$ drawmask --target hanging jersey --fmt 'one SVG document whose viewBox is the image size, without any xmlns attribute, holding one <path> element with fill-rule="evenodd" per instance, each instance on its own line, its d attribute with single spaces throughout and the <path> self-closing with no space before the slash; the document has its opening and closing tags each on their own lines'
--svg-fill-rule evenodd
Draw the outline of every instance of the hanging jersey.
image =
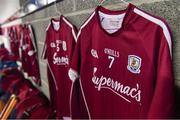
<svg viewBox="0 0 180 120">
<path fill-rule="evenodd" d="M 40 79 L 39 66 L 37 52 L 37 50 L 34 37 L 32 29 L 33 28 L 29 25 L 25 25 L 22 30 L 23 30 L 23 34 L 22 35 L 20 47 L 21 47 L 21 58 L 23 70 L 28 73 L 28 77 L 29 76 L 34 80 L 35 84 L 36 82 L 39 86 L 41 83 Z"/>
<path fill-rule="evenodd" d="M 50 96 L 51 102 L 53 106 L 57 111 L 57 117 L 69 117 L 70 115 L 70 107 L 69 102 L 70 96 L 70 92 L 72 84 L 68 76 L 68 71 L 70 66 L 71 60 L 71 58 L 75 44 L 75 40 L 76 38 L 74 28 L 72 24 L 67 21 L 65 17 L 61 16 L 59 20 L 52 19 L 46 31 L 46 39 L 42 56 L 45 59 L 47 59 L 48 67 L 48 75 L 50 92 Z"/>
<path fill-rule="evenodd" d="M 71 68 L 68 74 L 73 82 L 79 77 L 80 86 L 88 114 L 90 119 L 104 119 L 137 118 L 169 118 L 173 117 L 173 87 L 174 85 L 171 60 L 172 56 L 172 45 L 170 32 L 166 22 L 162 19 L 151 15 L 139 9 L 130 3 L 126 10 L 118 11 L 111 11 L 99 6 L 82 26 L 78 34 L 78 38 L 72 61 Z M 82 113 L 76 113 L 80 115 Z"/>
</svg>

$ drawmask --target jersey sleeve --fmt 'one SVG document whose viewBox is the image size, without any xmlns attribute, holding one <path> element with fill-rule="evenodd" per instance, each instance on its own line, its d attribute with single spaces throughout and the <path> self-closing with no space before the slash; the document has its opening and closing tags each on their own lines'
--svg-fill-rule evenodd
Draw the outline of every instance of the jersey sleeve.
<svg viewBox="0 0 180 120">
<path fill-rule="evenodd" d="M 70 39 L 70 50 L 68 54 L 69 54 L 68 57 L 69 55 L 70 66 L 71 64 L 72 58 L 74 51 L 77 39 L 76 36 L 77 31 L 76 33 L 77 29 L 73 26 L 71 29 L 72 32 L 69 39 Z"/>
<path fill-rule="evenodd" d="M 157 62 L 157 66 L 156 71 L 157 71 L 156 76 L 156 81 L 154 90 L 155 90 L 150 107 L 148 114 L 148 118 L 172 118 L 174 113 L 174 94 L 173 96 L 174 90 L 174 82 L 173 78 L 172 61 L 172 44 L 171 37 L 170 33 L 168 29 L 164 29 L 162 33 L 163 33 L 161 37 L 160 36 L 161 41 L 159 47 L 158 58 Z M 168 28 L 167 25 L 166 27 Z"/>
<path fill-rule="evenodd" d="M 79 78 L 79 71 L 81 59 L 81 51 L 80 53 L 81 49 L 80 47 L 82 46 L 80 44 L 81 40 L 79 36 L 77 39 L 77 41 L 74 52 L 72 58 L 71 64 L 68 74 L 71 81 L 72 79 L 73 83 L 75 80 Z"/>
<path fill-rule="evenodd" d="M 46 30 L 46 36 L 43 49 L 41 56 L 41 59 L 46 59 L 47 57 L 47 46 L 48 36 L 48 32 Z"/>
<path fill-rule="evenodd" d="M 88 118 L 88 114 L 87 111 L 83 97 L 82 92 L 80 85 L 80 81 L 79 78 L 80 74 L 81 60 L 81 37 L 80 35 L 77 39 L 77 41 L 74 52 L 73 51 L 73 55 L 71 63 L 71 67 L 68 74 L 73 83 L 73 87 L 72 92 L 70 103 L 71 103 L 71 115 L 72 119 L 80 119 L 78 118 L 86 119 Z"/>
<path fill-rule="evenodd" d="M 80 89 L 79 80 L 76 80 L 79 78 L 79 74 L 78 70 L 79 71 L 81 58 L 80 55 L 81 57 L 80 48 L 80 39 L 78 38 L 75 48 L 72 59 L 69 71 L 68 73 L 69 77 L 73 84 L 72 83 L 73 87 L 72 88 L 71 87 L 72 91 L 70 99 L 70 103 L 71 117 L 74 119 L 79 118 L 79 114 L 81 113 L 80 107 L 82 103 L 80 105 L 80 97 L 81 99 L 80 95 L 81 97 L 80 92 L 81 94 Z"/>
</svg>

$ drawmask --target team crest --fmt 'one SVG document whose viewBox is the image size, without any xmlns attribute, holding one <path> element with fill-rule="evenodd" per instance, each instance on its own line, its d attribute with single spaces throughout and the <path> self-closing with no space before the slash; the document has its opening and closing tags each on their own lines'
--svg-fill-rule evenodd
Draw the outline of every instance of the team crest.
<svg viewBox="0 0 180 120">
<path fill-rule="evenodd" d="M 127 69 L 131 72 L 136 74 L 140 73 L 141 62 L 141 58 L 135 55 L 128 55 L 128 62 Z"/>
</svg>

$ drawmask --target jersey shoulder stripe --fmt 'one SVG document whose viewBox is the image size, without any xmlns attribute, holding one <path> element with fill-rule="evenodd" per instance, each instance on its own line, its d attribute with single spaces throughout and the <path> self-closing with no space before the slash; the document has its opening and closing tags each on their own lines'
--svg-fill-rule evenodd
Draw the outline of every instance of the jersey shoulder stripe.
<svg viewBox="0 0 180 120">
<path fill-rule="evenodd" d="M 67 19 L 63 17 L 62 19 L 63 19 L 66 24 L 70 27 L 71 27 L 73 36 L 75 41 L 76 42 L 77 42 L 77 38 L 75 33 L 73 25 L 67 20 L 65 20 Z"/>
<path fill-rule="evenodd" d="M 72 28 L 73 28 L 73 26 L 68 20 L 67 21 L 65 17 L 62 17 L 62 18 L 67 25 Z"/>
<path fill-rule="evenodd" d="M 158 25 L 162 28 L 163 32 L 164 35 L 167 41 L 169 47 L 171 58 L 172 56 L 172 44 L 171 37 L 170 33 L 166 24 L 161 20 L 146 13 L 136 8 L 134 8 L 134 12 L 139 15 L 148 20 Z"/>
<path fill-rule="evenodd" d="M 41 55 L 41 59 L 45 59 L 45 56 L 47 48 L 46 43 L 44 43 L 44 47 Z"/>
<path fill-rule="evenodd" d="M 80 34 L 81 34 L 81 30 L 88 24 L 95 14 L 95 10 L 86 21 L 82 24 L 78 33 L 77 38 L 77 40 Z"/>
<path fill-rule="evenodd" d="M 81 25 L 80 29 L 84 28 L 89 22 L 93 17 L 95 14 L 95 10 L 86 21 Z"/>
<path fill-rule="evenodd" d="M 47 32 L 51 24 L 51 20 L 48 24 L 47 28 L 46 29 Z"/>
</svg>

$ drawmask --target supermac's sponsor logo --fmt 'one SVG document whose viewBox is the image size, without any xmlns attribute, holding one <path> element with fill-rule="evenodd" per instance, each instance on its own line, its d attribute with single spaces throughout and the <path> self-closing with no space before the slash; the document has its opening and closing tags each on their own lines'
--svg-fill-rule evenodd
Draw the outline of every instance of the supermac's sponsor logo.
<svg viewBox="0 0 180 120">
<path fill-rule="evenodd" d="M 98 69 L 95 66 L 93 69 L 93 74 L 92 81 L 99 92 L 102 89 L 108 89 L 110 90 L 117 95 L 126 101 L 130 103 L 132 102 L 127 98 L 130 97 L 138 102 L 141 102 L 141 91 L 139 87 L 139 85 L 137 82 L 136 86 L 132 87 L 128 86 L 123 84 L 118 81 L 114 80 L 110 77 L 106 77 L 102 75 L 101 76 L 97 76 L 96 74 Z"/>
<path fill-rule="evenodd" d="M 60 40 L 55 40 L 55 42 L 51 42 L 50 44 L 51 48 L 54 48 L 56 50 L 53 55 L 53 64 L 58 65 L 68 65 L 69 63 L 69 59 L 67 55 L 65 56 L 58 56 L 58 54 L 62 48 L 63 51 L 67 51 L 67 46 L 66 41 Z"/>
<path fill-rule="evenodd" d="M 131 72 L 135 74 L 139 74 L 140 73 L 140 69 L 142 60 L 141 58 L 135 55 L 128 55 L 128 62 L 127 69 Z"/>
<path fill-rule="evenodd" d="M 69 60 L 67 56 L 58 57 L 57 54 L 57 52 L 55 52 L 53 56 L 53 64 L 58 65 L 68 65 L 69 64 Z"/>
</svg>

